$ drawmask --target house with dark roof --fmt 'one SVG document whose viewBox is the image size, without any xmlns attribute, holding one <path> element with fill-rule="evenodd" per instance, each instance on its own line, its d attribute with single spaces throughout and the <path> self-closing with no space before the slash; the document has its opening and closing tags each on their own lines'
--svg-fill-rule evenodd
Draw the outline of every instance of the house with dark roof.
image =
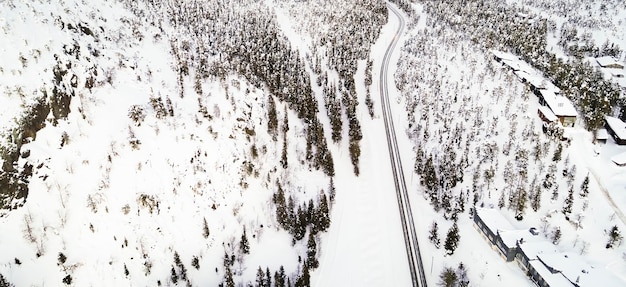
<svg viewBox="0 0 626 287">
<path fill-rule="evenodd" d="M 577 253 L 567 252 L 560 252 L 555 245 L 543 236 L 539 236 L 538 230 L 534 228 L 527 230 L 514 228 L 497 209 L 474 208 L 473 216 L 474 226 L 479 232 L 507 262 L 515 261 L 520 268 L 534 284 L 540 287 L 561 287 L 608 286 L 626 286 L 626 282 L 605 268 L 592 265 Z"/>
</svg>

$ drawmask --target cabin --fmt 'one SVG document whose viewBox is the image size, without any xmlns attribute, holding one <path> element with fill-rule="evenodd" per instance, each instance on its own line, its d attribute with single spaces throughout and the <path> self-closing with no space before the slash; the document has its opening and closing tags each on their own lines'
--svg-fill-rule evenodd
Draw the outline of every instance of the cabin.
<svg viewBox="0 0 626 287">
<path fill-rule="evenodd" d="M 610 56 L 603 56 L 605 57 L 600 57 L 595 59 L 599 66 L 606 69 L 622 69 L 624 68 L 624 64 L 618 61 L 612 57 Z"/>
<path fill-rule="evenodd" d="M 548 107 L 557 118 L 560 123 L 565 127 L 573 127 L 576 121 L 578 113 L 572 103 L 566 97 L 555 94 L 553 90 L 541 90 L 540 93 L 539 101 L 541 105 Z"/>
<path fill-rule="evenodd" d="M 604 127 L 614 140 L 616 144 L 621 145 L 626 145 L 626 123 L 625 123 L 619 119 L 614 117 L 606 116 L 605 119 L 605 123 Z"/>
</svg>

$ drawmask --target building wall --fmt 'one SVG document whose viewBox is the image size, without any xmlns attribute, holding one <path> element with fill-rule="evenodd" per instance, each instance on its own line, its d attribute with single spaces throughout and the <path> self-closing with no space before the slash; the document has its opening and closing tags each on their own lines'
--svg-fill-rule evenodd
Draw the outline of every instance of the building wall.
<svg viewBox="0 0 626 287">
<path fill-rule="evenodd" d="M 576 117 L 563 116 L 559 116 L 559 120 L 560 120 L 562 125 L 565 127 L 574 127 L 576 119 Z"/>
</svg>

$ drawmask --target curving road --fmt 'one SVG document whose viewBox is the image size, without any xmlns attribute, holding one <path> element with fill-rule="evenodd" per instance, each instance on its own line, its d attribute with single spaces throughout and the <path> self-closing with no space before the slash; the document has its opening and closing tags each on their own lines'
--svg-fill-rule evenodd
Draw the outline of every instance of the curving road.
<svg viewBox="0 0 626 287">
<path fill-rule="evenodd" d="M 404 29 L 405 25 L 405 21 L 402 15 L 391 5 L 387 4 L 389 11 L 399 19 L 400 24 L 391 43 L 388 46 L 383 59 L 380 76 L 380 93 L 382 109 L 391 164 L 394 180 L 399 210 L 401 218 L 407 257 L 411 276 L 412 286 L 427 286 L 425 275 L 411 208 L 408 196 L 408 190 L 406 184 L 396 137 L 389 100 L 388 74 L 390 58 L 396 47 L 400 36 Z"/>
</svg>

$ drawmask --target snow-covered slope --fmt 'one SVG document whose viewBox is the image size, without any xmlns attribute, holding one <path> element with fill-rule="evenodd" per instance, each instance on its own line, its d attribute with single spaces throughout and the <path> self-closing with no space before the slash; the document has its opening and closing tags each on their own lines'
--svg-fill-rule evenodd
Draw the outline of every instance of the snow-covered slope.
<svg viewBox="0 0 626 287">
<path fill-rule="evenodd" d="M 9 2 L 2 2 L 0 79 L 3 88 L 1 120 L 4 147 L 20 147 L 23 154 L 16 162 L 16 170 L 33 169 L 33 175 L 25 179 L 29 190 L 20 207 L 11 211 L 5 210 L 0 220 L 0 272 L 6 280 L 18 286 L 44 285 L 154 286 L 164 284 L 215 285 L 225 282 L 231 272 L 236 282 L 254 282 L 258 266 L 274 275 L 283 266 L 288 280 L 296 281 L 303 267 L 300 258 L 307 258 L 307 241 L 295 239 L 276 222 L 273 196 L 279 183 L 294 200 L 297 208 L 302 202 L 318 206 L 322 195 L 327 196 L 330 181 L 323 171 L 311 167 L 305 158 L 305 125 L 284 102 L 278 101 L 276 111 L 281 132 L 276 141 L 268 130 L 268 111 L 269 93 L 234 73 L 219 77 L 194 77 L 195 70 L 190 70 L 188 76 L 180 77 L 177 54 L 172 53 L 172 40 L 179 32 L 142 3 L 66 1 L 62 4 Z M 54 110 L 44 115 L 45 125 L 33 136 L 16 145 L 12 130 L 19 131 L 21 126 L 13 121 L 29 114 L 32 104 L 41 98 Z M 54 95 L 63 92 L 71 97 L 67 107 L 57 103 Z M 244 232 L 249 243 L 249 255 L 240 247 Z M 286 168 L 282 168 L 283 138 L 286 142 Z M 57 115 L 55 109 L 70 111 Z M 231 263 L 225 268 L 225 254 Z"/>
</svg>

